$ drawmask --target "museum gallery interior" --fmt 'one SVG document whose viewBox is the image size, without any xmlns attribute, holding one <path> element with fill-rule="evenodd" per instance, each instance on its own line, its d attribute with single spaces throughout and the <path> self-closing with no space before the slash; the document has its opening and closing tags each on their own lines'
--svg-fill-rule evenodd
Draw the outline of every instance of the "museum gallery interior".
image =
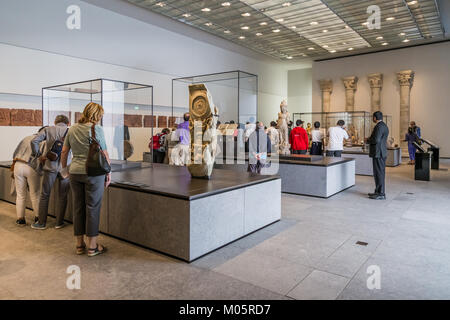
<svg viewBox="0 0 450 320">
<path fill-rule="evenodd" d="M 450 299 L 450 138 L 450 97 L 450 1 L 444 0 L 231 0 L 39 0 L 1 0 L 0 13 L 0 300 L 22 299 L 269 300 Z"/>
</svg>

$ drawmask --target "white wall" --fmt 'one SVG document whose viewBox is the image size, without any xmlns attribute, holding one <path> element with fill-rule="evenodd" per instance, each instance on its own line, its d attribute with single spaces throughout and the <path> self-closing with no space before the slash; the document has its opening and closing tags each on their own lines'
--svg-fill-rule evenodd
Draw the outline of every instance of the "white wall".
<svg viewBox="0 0 450 320">
<path fill-rule="evenodd" d="M 304 68 L 306 69 L 292 70 L 288 72 L 288 99 L 289 111 L 292 115 L 294 113 L 307 112 L 311 112 L 312 106 L 312 68 Z"/>
<path fill-rule="evenodd" d="M 195 40 L 185 34 L 179 34 L 134 18 L 127 16 L 78 0 L 42 0 L 38 1 L 16 0 L 0 0 L 0 93 L 14 93 L 23 95 L 40 96 L 42 87 L 97 78 L 107 78 L 154 85 L 154 105 L 171 106 L 171 78 L 235 70 L 247 71 L 259 75 L 259 118 L 266 122 L 272 119 L 277 114 L 280 100 L 287 97 L 287 71 L 292 65 L 279 62 L 266 57 L 262 58 L 255 54 L 244 54 L 202 41 L 197 34 Z M 0 127 L 0 134 L 3 138 L 14 131 L 14 136 L 0 142 L 0 160 L 10 159 L 14 147 L 20 139 L 34 129 L 30 128 L 22 128 L 23 134 L 17 134 L 17 128 Z M 81 30 L 70 30 L 66 28 L 66 8 L 71 4 L 79 5 L 81 9 Z M 22 107 L 22 103 L 11 103 L 3 102 L 2 107 Z M 137 10 L 145 15 L 147 11 L 132 6 Z M 129 5 L 122 1 L 110 1 L 125 5 Z M 168 19 L 170 23 L 178 23 Z"/>
<path fill-rule="evenodd" d="M 338 59 L 313 63 L 313 111 L 321 111 L 321 93 L 318 83 L 319 79 L 331 78 L 334 83 L 331 99 L 331 111 L 341 111 L 345 109 L 345 93 L 341 78 L 345 76 L 358 76 L 359 80 L 355 100 L 356 110 L 370 110 L 370 88 L 367 78 L 367 74 L 381 72 L 384 76 L 384 83 L 382 91 L 382 112 L 393 117 L 393 136 L 397 144 L 404 134 L 399 132 L 399 108 L 400 104 L 399 87 L 395 72 L 411 69 L 415 72 L 415 78 L 411 93 L 411 120 L 415 120 L 422 129 L 423 136 L 441 146 L 441 156 L 450 157 L 450 128 L 448 124 L 450 117 L 450 105 L 448 95 L 450 87 L 450 42 L 442 43 L 390 51 Z"/>
</svg>

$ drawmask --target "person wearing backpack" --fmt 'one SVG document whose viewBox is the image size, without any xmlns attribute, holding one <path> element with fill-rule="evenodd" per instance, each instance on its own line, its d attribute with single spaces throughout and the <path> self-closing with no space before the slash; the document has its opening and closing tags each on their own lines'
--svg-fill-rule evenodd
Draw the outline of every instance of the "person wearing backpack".
<svg viewBox="0 0 450 320">
<path fill-rule="evenodd" d="M 65 137 L 68 131 L 69 121 L 68 117 L 64 115 L 58 115 L 55 119 L 54 126 L 47 127 L 38 134 L 31 142 L 32 156 L 39 157 L 43 174 L 40 197 L 39 204 L 39 208 L 38 221 L 31 225 L 32 229 L 45 230 L 46 226 L 50 196 L 52 188 L 56 181 L 58 184 L 58 190 L 56 210 L 56 224 L 55 228 L 59 229 L 64 227 L 64 217 L 67 205 L 67 197 L 69 189 L 69 180 L 63 178 L 60 174 L 61 167 L 60 156 Z M 40 146 L 45 140 L 46 144 L 43 152 L 41 154 Z"/>
<path fill-rule="evenodd" d="M 155 134 L 152 138 L 153 159 L 154 164 L 155 163 L 163 163 L 164 161 L 166 151 L 165 148 L 165 140 L 167 136 L 167 134 L 171 132 L 168 128 L 164 128 L 161 133 Z"/>
</svg>

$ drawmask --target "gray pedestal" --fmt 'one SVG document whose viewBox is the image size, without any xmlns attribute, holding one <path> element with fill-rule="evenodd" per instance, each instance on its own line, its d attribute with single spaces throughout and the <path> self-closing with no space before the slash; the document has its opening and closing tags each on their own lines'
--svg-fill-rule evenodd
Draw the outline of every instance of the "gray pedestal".
<svg viewBox="0 0 450 320">
<path fill-rule="evenodd" d="M 361 152 L 345 151 L 342 153 L 342 157 L 355 159 L 356 163 L 355 164 L 355 173 L 356 175 L 360 175 L 373 176 L 373 168 L 372 159 L 370 158 L 368 153 Z"/>
<path fill-rule="evenodd" d="M 386 166 L 389 167 L 395 167 L 400 165 L 401 163 L 401 149 L 399 148 L 388 148 L 388 150 L 386 162 Z"/>
</svg>

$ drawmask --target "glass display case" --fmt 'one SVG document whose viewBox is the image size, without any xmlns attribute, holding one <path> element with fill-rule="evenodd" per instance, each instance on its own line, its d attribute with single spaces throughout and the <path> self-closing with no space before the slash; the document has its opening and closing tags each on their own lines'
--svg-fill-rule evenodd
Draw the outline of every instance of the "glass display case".
<svg viewBox="0 0 450 320">
<path fill-rule="evenodd" d="M 344 151 L 368 151 L 368 147 L 365 143 L 365 139 L 369 137 L 374 126 L 371 113 L 364 111 L 354 111 L 352 112 L 330 112 L 294 113 L 293 118 L 294 126 L 297 119 L 300 119 L 304 121 L 304 126 L 306 129 L 309 123 L 313 129 L 314 122 L 319 121 L 321 124 L 321 128 L 325 134 L 329 127 L 335 126 L 339 120 L 345 120 L 345 128 L 350 138 L 344 145 Z M 388 126 L 391 133 L 392 131 L 392 117 L 384 114 L 384 121 Z"/>
<path fill-rule="evenodd" d="M 107 147 L 111 160 L 123 160 L 142 161 L 143 153 L 149 150 L 148 145 L 153 135 L 154 120 L 153 113 L 153 86 L 106 79 L 91 80 L 48 87 L 42 89 L 43 125 L 53 125 L 56 115 L 63 114 L 68 117 L 71 125 L 78 122 L 85 106 L 90 102 L 94 102 L 103 106 L 105 112 L 101 124 L 104 130 Z"/>
<path fill-rule="evenodd" d="M 188 87 L 192 84 L 204 84 L 211 95 L 215 105 L 219 110 L 219 120 L 220 124 L 244 124 L 247 122 L 255 123 L 257 119 L 258 99 L 258 76 L 242 71 L 231 71 L 227 72 L 179 78 L 172 80 L 172 116 L 177 117 L 176 122 L 181 122 L 182 113 L 189 112 L 189 92 Z"/>
</svg>

